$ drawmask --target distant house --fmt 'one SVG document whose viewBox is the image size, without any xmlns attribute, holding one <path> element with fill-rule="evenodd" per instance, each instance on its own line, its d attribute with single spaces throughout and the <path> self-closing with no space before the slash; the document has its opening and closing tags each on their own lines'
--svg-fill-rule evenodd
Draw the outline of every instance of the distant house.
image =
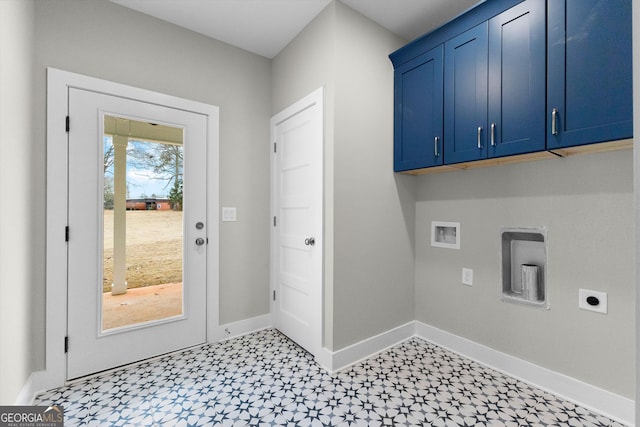
<svg viewBox="0 0 640 427">
<path fill-rule="evenodd" d="M 169 199 L 159 198 L 141 198 L 139 199 L 127 199 L 126 204 L 126 210 L 171 210 L 171 202 Z"/>
</svg>

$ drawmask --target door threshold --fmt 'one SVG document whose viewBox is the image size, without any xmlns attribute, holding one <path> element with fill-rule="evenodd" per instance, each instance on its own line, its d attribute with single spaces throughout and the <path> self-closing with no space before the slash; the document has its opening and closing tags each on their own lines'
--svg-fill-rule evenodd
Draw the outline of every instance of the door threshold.
<svg viewBox="0 0 640 427">
<path fill-rule="evenodd" d="M 162 359 L 163 358 L 179 354 L 208 345 L 209 343 L 205 342 L 205 343 L 198 344 L 181 349 L 165 353 L 130 363 L 125 364 L 98 372 L 83 376 L 71 379 L 65 381 L 64 386 L 72 385 L 102 376 L 111 374 L 124 368 L 134 367 L 146 363 Z"/>
</svg>

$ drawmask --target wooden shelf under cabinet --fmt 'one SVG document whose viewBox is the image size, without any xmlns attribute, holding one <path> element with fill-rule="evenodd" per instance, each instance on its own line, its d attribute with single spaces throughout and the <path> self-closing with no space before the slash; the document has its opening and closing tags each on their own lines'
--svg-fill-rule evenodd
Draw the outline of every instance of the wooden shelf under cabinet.
<svg viewBox="0 0 640 427">
<path fill-rule="evenodd" d="M 617 151 L 633 148 L 633 139 L 623 139 L 625 140 L 612 141 L 585 145 L 532 153 L 496 158 L 487 159 L 469 162 L 439 166 L 399 172 L 403 174 L 414 175 L 421 175 L 454 171 L 489 167 L 510 164 L 519 163 L 531 161 L 566 157 L 581 154 L 585 154 Z"/>
</svg>

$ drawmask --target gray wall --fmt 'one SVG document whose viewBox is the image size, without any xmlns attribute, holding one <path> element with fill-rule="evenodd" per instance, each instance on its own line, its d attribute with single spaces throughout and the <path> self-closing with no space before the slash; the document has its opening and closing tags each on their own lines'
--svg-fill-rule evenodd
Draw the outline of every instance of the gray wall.
<svg viewBox="0 0 640 427">
<path fill-rule="evenodd" d="M 476 342 L 630 398 L 634 397 L 634 253 L 632 152 L 596 154 L 418 177 L 416 213 L 416 319 Z M 500 301 L 500 245 L 499 230 L 501 226 L 521 226 L 546 227 L 548 235 L 548 256 L 547 283 L 549 311 Z M 430 247 L 430 223 L 435 220 L 461 222 L 461 251 Z M 603 315 L 578 309 L 578 288 L 608 292 L 609 314 Z M 461 270 L 464 266 L 474 270 L 474 287 L 461 285 Z"/>
<path fill-rule="evenodd" d="M 386 56 L 405 42 L 337 1 L 333 2 L 282 52 L 273 61 L 273 113 L 277 112 L 321 86 L 325 88 L 325 345 L 332 350 L 336 350 L 413 320 L 413 211 L 412 180 L 407 177 L 395 177 L 392 171 L 393 111 L 393 69 Z"/>
<path fill-rule="evenodd" d="M 334 142 L 334 349 L 339 349 L 393 328 L 414 319 L 413 306 L 414 285 L 413 262 L 414 211 L 413 182 L 410 177 L 394 176 L 393 169 L 393 69 L 387 55 L 406 43 L 338 1 L 336 19 L 336 65 L 337 69 Z"/>
<path fill-rule="evenodd" d="M 215 105 L 220 106 L 220 206 L 237 206 L 238 222 L 220 223 L 220 272 L 212 272 L 220 276 L 220 320 L 222 324 L 269 313 L 269 170 L 270 60 L 139 13 L 107 1 L 87 0 L 37 0 L 36 5 L 36 89 L 37 159 L 31 167 L 39 206 L 44 204 L 46 67 L 53 67 Z M 40 245 L 35 254 L 34 264 L 40 278 L 43 265 L 44 247 Z M 38 321 L 34 330 L 42 341 L 44 324 Z M 38 213 L 38 222 L 44 223 L 44 210 Z M 41 298 L 44 291 L 44 281 L 37 287 Z M 43 309 L 44 302 L 42 298 L 36 308 Z"/>
<path fill-rule="evenodd" d="M 33 103 L 34 4 L 30 1 L 20 0 L 1 0 L 0 5 L 0 186 L 1 190 L 0 201 L 0 405 L 12 405 L 31 372 L 36 370 L 43 357 L 41 338 L 44 323 L 37 324 L 40 334 L 34 334 L 33 318 L 42 319 L 41 307 L 34 305 L 34 299 L 42 300 L 44 271 L 42 254 L 43 230 L 43 214 L 33 195 L 43 189 L 36 189 L 37 183 L 31 174 L 33 166 L 34 146 L 32 113 Z"/>
</svg>

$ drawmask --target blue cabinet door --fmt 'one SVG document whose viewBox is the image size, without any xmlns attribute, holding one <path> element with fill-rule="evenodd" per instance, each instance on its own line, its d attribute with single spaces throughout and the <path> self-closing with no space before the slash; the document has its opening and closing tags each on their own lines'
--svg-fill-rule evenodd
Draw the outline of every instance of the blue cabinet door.
<svg viewBox="0 0 640 427">
<path fill-rule="evenodd" d="M 545 150 L 545 90 L 546 86 L 545 71 L 546 32 L 545 28 L 546 14 L 545 0 L 528 0 L 489 20 L 489 54 L 488 127 L 488 157 L 497 157 Z"/>
<path fill-rule="evenodd" d="M 402 171 L 434 166 L 443 164 L 442 148 L 443 124 L 443 46 L 438 46 L 396 69 L 394 76 L 395 97 L 394 104 L 394 171 Z"/>
<path fill-rule="evenodd" d="M 632 52 L 631 47 L 632 33 L 631 26 L 632 0 L 551 0 L 548 4 L 548 62 L 547 103 L 547 148 L 552 149 L 632 137 Z"/>
<path fill-rule="evenodd" d="M 487 101 L 488 23 L 485 22 L 467 31 L 445 43 L 445 83 L 444 108 L 445 112 L 444 121 L 444 151 L 445 163 L 450 164 L 475 160 L 487 157 L 487 147 L 486 143 Z"/>
</svg>

